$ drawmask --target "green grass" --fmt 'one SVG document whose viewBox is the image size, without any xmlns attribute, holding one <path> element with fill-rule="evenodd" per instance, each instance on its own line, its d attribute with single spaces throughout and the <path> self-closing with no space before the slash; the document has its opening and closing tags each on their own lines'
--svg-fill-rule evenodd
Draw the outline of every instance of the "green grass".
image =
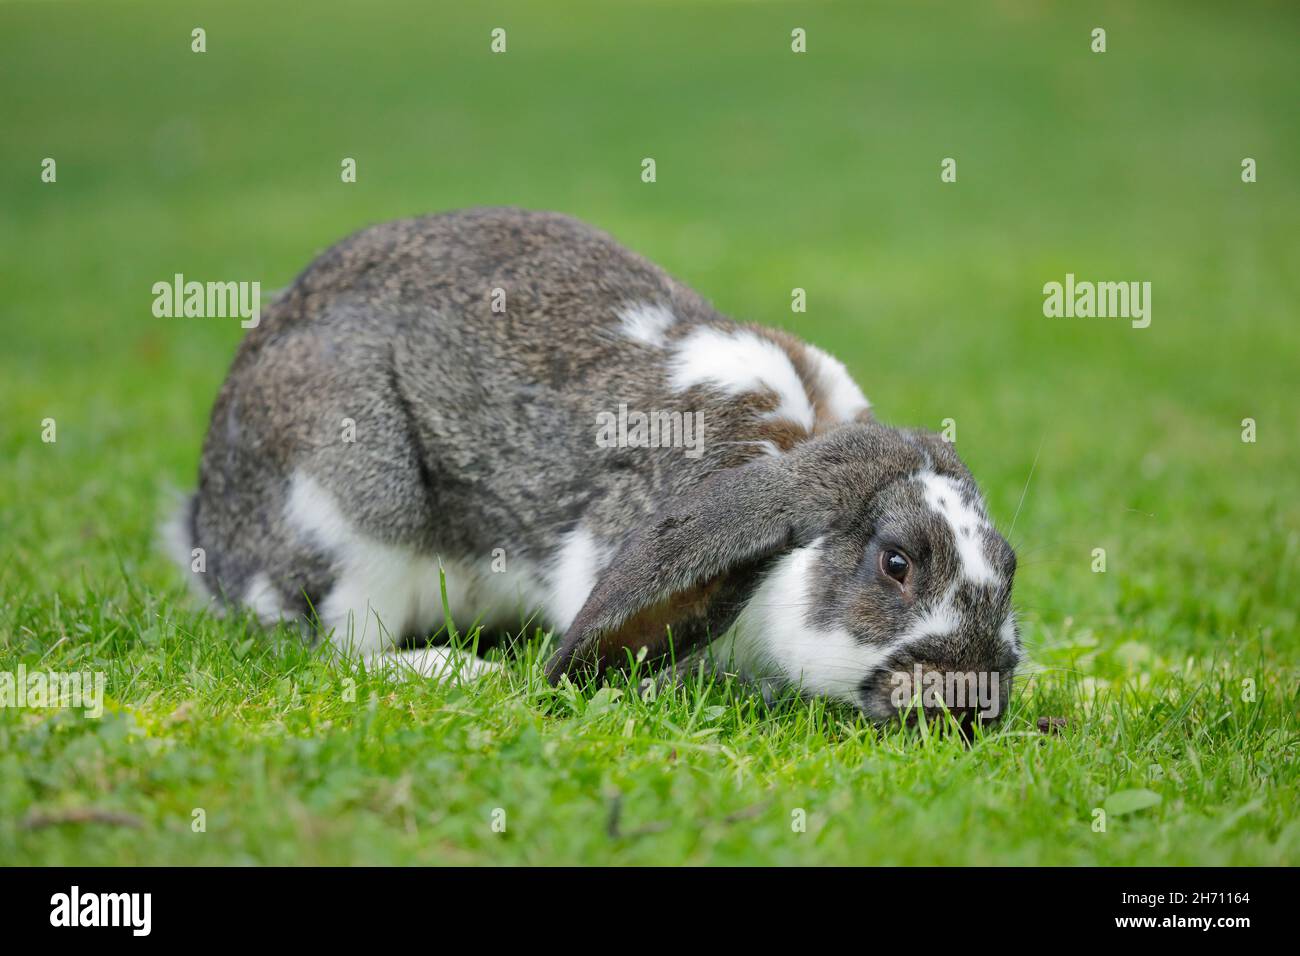
<svg viewBox="0 0 1300 956">
<path fill-rule="evenodd" d="M 329 3 L 306 11 L 223 4 L 0 3 L 0 289 L 0 666 L 106 672 L 106 715 L 0 707 L 0 863 L 839 863 L 1292 864 L 1300 858 L 1297 701 L 1300 475 L 1295 377 L 1300 361 L 1295 33 L 1300 16 L 1287 5 L 852 4 L 666 3 L 575 5 L 562 17 L 539 6 L 409 3 L 386 11 Z M 192 485 L 208 409 L 241 333 L 235 321 L 153 318 L 151 284 L 174 274 L 286 285 L 318 250 L 361 225 L 402 215 L 489 202 L 564 210 L 603 226 L 738 316 L 784 326 L 842 357 L 886 421 L 932 427 L 956 419 L 958 446 L 1020 549 L 1017 601 L 1036 668 L 1000 728 L 967 748 L 951 737 L 877 730 L 825 703 L 788 700 L 769 710 L 741 687 L 695 684 L 658 698 L 549 689 L 537 674 L 538 634 L 502 677 L 468 688 L 356 675 L 282 638 L 195 612 L 152 542 L 163 485 Z M 1064 276 L 1153 282 L 1153 324 L 1043 318 L 1041 287 Z M 488 30 L 507 27 L 509 54 L 488 55 Z M 791 27 L 808 29 L 809 54 L 789 53 Z M 1089 30 L 1107 27 L 1109 52 L 1088 52 Z M 359 182 L 339 183 L 341 157 L 357 157 Z M 789 312 L 792 287 L 808 289 L 809 313 Z M 1041 716 L 1068 718 L 1062 735 L 1038 733 Z M 189 32 L 205 26 L 209 53 L 189 53 Z M 958 158 L 958 183 L 938 182 L 944 156 Z M 658 183 L 639 182 L 643 156 L 657 158 Z M 58 159 L 58 183 L 39 182 L 43 157 Z M 1258 183 L 1239 181 L 1244 156 L 1259 161 Z M 1257 419 L 1258 442 L 1240 441 L 1244 417 Z M 45 417 L 57 420 L 57 443 L 40 441 Z M 1107 549 L 1107 572 L 1091 571 L 1093 548 Z M 1092 824 L 1110 800 L 1105 833 Z"/>
</svg>

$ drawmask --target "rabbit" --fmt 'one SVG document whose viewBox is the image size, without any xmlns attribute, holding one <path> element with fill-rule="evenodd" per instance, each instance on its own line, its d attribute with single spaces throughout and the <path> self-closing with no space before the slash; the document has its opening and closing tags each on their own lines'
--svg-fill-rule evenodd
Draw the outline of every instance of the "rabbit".
<svg viewBox="0 0 1300 956">
<path fill-rule="evenodd" d="M 478 208 L 389 222 L 360 231 L 323 252 L 270 307 L 242 341 L 212 410 L 195 493 L 184 501 L 171 526 L 171 548 L 218 606 L 244 606 L 264 622 L 294 621 L 379 665 L 399 663 L 409 674 L 478 677 L 493 665 L 446 647 L 408 646 L 442 627 L 445 610 L 493 629 L 538 619 L 561 638 L 545 669 L 550 681 L 627 665 L 637 655 L 668 673 L 698 662 L 755 682 L 839 700 L 882 722 L 905 712 L 933 674 L 988 673 L 1003 697 L 1023 652 L 1011 598 L 1016 555 L 992 523 L 974 480 L 949 443 L 929 432 L 882 425 L 841 361 L 781 330 L 734 322 L 664 271 L 589 225 L 564 215 L 507 208 Z"/>
</svg>

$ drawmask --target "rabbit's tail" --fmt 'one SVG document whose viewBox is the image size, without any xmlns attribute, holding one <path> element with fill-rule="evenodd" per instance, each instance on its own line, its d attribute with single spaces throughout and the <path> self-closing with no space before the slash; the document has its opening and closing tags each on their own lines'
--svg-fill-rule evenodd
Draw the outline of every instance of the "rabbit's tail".
<svg viewBox="0 0 1300 956">
<path fill-rule="evenodd" d="M 158 530 L 159 543 L 165 555 L 178 567 L 196 595 L 206 599 L 211 597 L 202 583 L 203 574 L 196 573 L 195 562 L 203 560 L 203 556 L 194 553 L 196 535 L 194 526 L 197 503 L 197 494 L 186 494 L 175 489 L 167 489 L 166 494 L 166 511 Z"/>
</svg>

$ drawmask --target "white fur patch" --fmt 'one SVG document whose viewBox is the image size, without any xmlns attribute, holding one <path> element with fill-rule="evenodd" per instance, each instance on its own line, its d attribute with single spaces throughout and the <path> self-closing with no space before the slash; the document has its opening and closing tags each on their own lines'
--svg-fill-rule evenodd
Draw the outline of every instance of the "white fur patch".
<svg viewBox="0 0 1300 956">
<path fill-rule="evenodd" d="M 284 611 L 279 594 L 266 572 L 258 572 L 251 580 L 242 599 L 241 603 L 251 610 L 263 624 L 273 624 L 283 616 Z"/>
<path fill-rule="evenodd" d="M 983 549 L 981 530 L 988 526 L 988 521 L 981 512 L 966 502 L 958 484 L 950 478 L 926 470 L 917 477 L 923 486 L 925 499 L 930 508 L 943 518 L 951 531 L 963 573 L 972 583 L 989 585 L 997 583 L 998 577 Z"/>
<path fill-rule="evenodd" d="M 558 632 L 567 630 L 589 596 L 609 557 L 586 529 L 579 527 L 564 537 L 554 561 L 554 567 L 549 579 L 550 587 L 547 602 L 548 618 Z"/>
<path fill-rule="evenodd" d="M 1002 641 L 1007 647 L 1014 649 L 1019 650 L 1021 645 L 1016 632 L 1016 620 L 1014 612 L 1008 612 L 1000 628 L 999 634 Z"/>
<path fill-rule="evenodd" d="M 159 539 L 168 558 L 182 569 L 188 578 L 192 573 L 192 545 L 189 537 L 188 518 L 190 503 L 188 499 L 176 493 L 169 493 L 168 511 L 164 520 L 158 528 Z"/>
<path fill-rule="evenodd" d="M 435 633 L 444 623 L 438 558 L 380 542 L 361 533 L 341 511 L 333 496 L 310 476 L 299 470 L 293 477 L 285 515 L 289 525 L 332 557 L 336 572 L 335 585 L 316 610 L 325 627 L 334 629 L 334 644 L 353 647 L 364 654 L 384 649 L 408 633 Z M 478 562 L 443 560 L 449 607 L 460 630 L 466 630 L 473 622 L 518 624 L 520 615 L 540 606 L 540 586 L 525 567 L 505 572 L 492 572 L 490 556 Z"/>
<path fill-rule="evenodd" d="M 664 347 L 666 343 L 665 332 L 677 320 L 672 312 L 663 306 L 647 303 L 636 303 L 619 309 L 618 315 L 622 323 L 622 331 L 627 337 L 652 347 Z"/>
<path fill-rule="evenodd" d="M 811 578 L 821 539 L 781 557 L 761 582 L 731 631 L 711 647 L 715 660 L 724 667 L 734 666 L 745 679 L 761 680 L 774 678 L 800 687 L 805 693 L 825 695 L 860 706 L 859 690 L 862 683 L 893 649 L 864 646 L 843 628 L 824 630 L 807 623 L 806 616 L 810 608 Z"/>
<path fill-rule="evenodd" d="M 189 517 L 190 499 L 178 492 L 168 490 L 167 495 L 168 512 L 158 528 L 159 541 L 166 556 L 181 569 L 192 596 L 207 604 L 217 616 L 222 616 L 223 610 L 202 582 L 203 574 L 194 570 L 194 545 L 190 538 Z"/>
<path fill-rule="evenodd" d="M 779 407 L 767 414 L 768 418 L 789 420 L 811 431 L 814 423 L 813 408 L 789 357 L 779 346 L 749 331 L 741 329 L 731 333 L 707 327 L 697 329 L 679 343 L 674 352 L 670 369 L 670 384 L 675 390 L 684 391 L 695 385 L 710 385 L 731 396 L 767 388 L 775 392 L 779 399 Z"/>
<path fill-rule="evenodd" d="M 918 618 L 898 638 L 895 646 L 902 647 L 930 637 L 941 637 L 955 633 L 961 623 L 954 604 L 957 587 L 955 584 L 949 587 L 936 605 L 923 610 Z"/>
<path fill-rule="evenodd" d="M 399 681 L 414 677 L 450 680 L 457 683 L 472 681 L 486 674 L 501 671 L 500 665 L 480 659 L 469 653 L 451 648 L 430 646 L 422 648 L 375 654 L 368 659 L 368 666 L 385 672 L 391 679 Z"/>
<path fill-rule="evenodd" d="M 826 401 L 826 411 L 835 421 L 849 421 L 870 408 L 870 403 L 841 362 L 815 346 L 805 345 L 808 356 L 815 371 L 817 383 Z"/>
</svg>

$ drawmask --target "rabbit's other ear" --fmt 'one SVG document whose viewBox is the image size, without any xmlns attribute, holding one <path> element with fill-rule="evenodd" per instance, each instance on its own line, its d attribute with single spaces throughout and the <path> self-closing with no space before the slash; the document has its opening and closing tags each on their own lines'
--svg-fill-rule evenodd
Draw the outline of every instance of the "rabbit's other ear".
<svg viewBox="0 0 1300 956">
<path fill-rule="evenodd" d="M 709 639 L 720 637 L 735 620 L 756 582 L 758 572 L 766 559 L 790 545 L 795 534 L 794 473 L 783 459 L 763 458 L 712 475 L 626 542 L 594 587 L 546 668 L 549 681 L 557 682 L 562 674 L 589 667 L 599 673 L 608 666 L 621 666 L 644 646 L 653 660 L 672 653 L 677 659 Z"/>
</svg>

